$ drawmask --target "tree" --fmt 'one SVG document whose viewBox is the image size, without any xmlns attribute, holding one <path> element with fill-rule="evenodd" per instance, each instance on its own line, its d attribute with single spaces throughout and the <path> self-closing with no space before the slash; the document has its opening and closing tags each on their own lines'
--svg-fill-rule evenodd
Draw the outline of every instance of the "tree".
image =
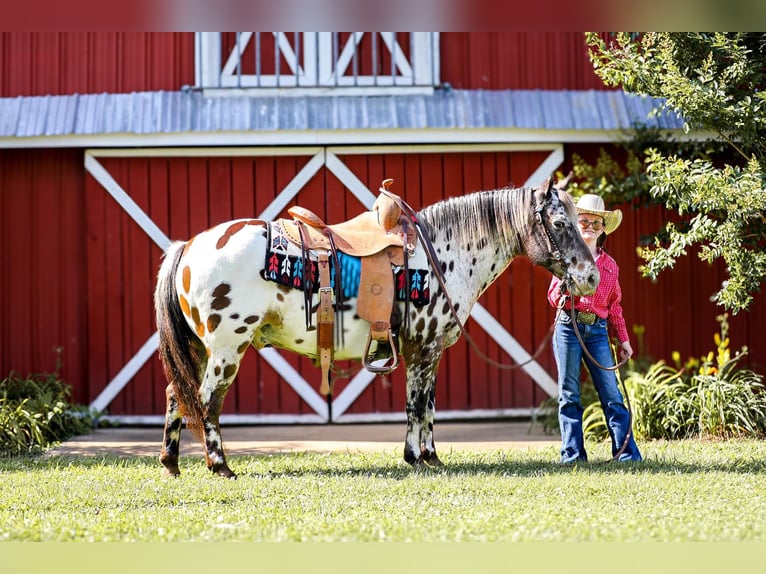
<svg viewBox="0 0 766 574">
<path fill-rule="evenodd" d="M 710 133 L 709 149 L 722 142 L 729 152 L 725 155 L 691 153 L 659 147 L 650 148 L 646 153 L 645 176 L 651 196 L 683 216 L 683 226 L 670 222 L 651 246 L 640 248 L 639 253 L 645 263 L 641 268 L 643 276 L 655 278 L 696 245 L 700 259 L 711 263 L 720 257 L 724 260 L 728 277 L 712 299 L 734 314 L 750 306 L 753 293 L 759 292 L 766 273 L 766 195 L 764 191 L 766 160 L 766 33 L 619 33 L 606 38 L 595 33 L 586 33 L 591 61 L 598 76 L 609 86 L 620 87 L 627 91 L 665 99 L 665 107 L 685 118 L 685 132 Z"/>
</svg>

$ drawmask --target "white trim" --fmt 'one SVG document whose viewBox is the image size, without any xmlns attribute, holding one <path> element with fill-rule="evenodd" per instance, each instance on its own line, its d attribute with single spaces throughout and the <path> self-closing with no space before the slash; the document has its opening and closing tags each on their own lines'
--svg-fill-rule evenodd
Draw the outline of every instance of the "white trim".
<svg viewBox="0 0 766 574">
<path fill-rule="evenodd" d="M 523 185 L 526 187 L 535 187 L 539 185 L 553 174 L 558 167 L 564 162 L 564 156 L 563 145 L 557 145 L 548 156 L 529 177 Z"/>
<path fill-rule="evenodd" d="M 531 356 L 489 312 L 481 305 L 477 303 L 471 311 L 471 316 L 495 341 L 516 363 L 523 363 L 530 360 Z M 520 367 L 550 396 L 554 396 L 558 394 L 557 384 L 543 368 L 535 361 L 530 361 Z"/>
<path fill-rule="evenodd" d="M 265 157 L 277 156 L 284 157 L 315 155 L 325 150 L 335 155 L 363 155 L 371 153 L 384 154 L 462 153 L 466 151 L 465 144 L 429 144 L 423 145 L 334 146 L 286 147 L 236 147 L 232 148 L 218 147 L 191 148 L 185 147 L 159 148 L 93 148 L 85 151 L 95 157 Z M 480 143 L 471 145 L 470 151 L 478 153 L 547 151 L 564 150 L 560 144 L 540 143 Z"/>
<path fill-rule="evenodd" d="M 353 378 L 339 395 L 333 398 L 332 405 L 332 410 L 333 422 L 342 417 L 352 404 L 373 381 L 377 375 L 365 369 L 361 369 Z"/>
<path fill-rule="evenodd" d="M 326 422 L 329 420 L 329 408 L 326 400 L 314 390 L 314 389 L 282 356 L 278 351 L 272 348 L 266 348 L 259 350 L 260 354 L 313 410 Z"/>
<path fill-rule="evenodd" d="M 436 413 L 436 422 L 453 421 L 470 421 L 494 419 L 533 419 L 540 414 L 537 408 L 519 408 L 511 409 L 444 410 Z M 270 414 L 252 415 L 222 414 L 219 421 L 222 426 L 318 424 L 327 424 L 327 420 L 317 415 L 312 414 L 294 415 Z M 385 423 L 390 422 L 402 423 L 406 422 L 406 416 L 403 412 L 387 412 L 347 414 L 337 419 L 333 418 L 333 424 Z M 100 420 L 134 426 L 156 426 L 161 428 L 165 423 L 164 415 L 105 415 Z M 162 436 L 158 435 L 158 444 Z"/>
<path fill-rule="evenodd" d="M 106 409 L 111 402 L 135 375 L 140 369 L 153 355 L 157 351 L 159 339 L 159 335 L 156 331 L 144 344 L 139 350 L 106 386 L 96 398 L 90 403 L 89 408 L 98 411 L 102 411 Z"/>
<path fill-rule="evenodd" d="M 435 418 L 436 422 L 463 420 L 491 419 L 506 418 L 527 418 L 536 416 L 537 408 L 516 408 L 504 409 L 455 410 L 437 411 Z M 402 412 L 368 413 L 348 414 L 333 420 L 334 423 L 347 424 L 382 422 L 406 422 L 406 413 Z"/>
<path fill-rule="evenodd" d="M 376 197 L 360 179 L 332 152 L 327 149 L 325 165 L 330 172 L 333 173 L 366 208 L 370 209 L 375 201 Z"/>
<path fill-rule="evenodd" d="M 19 137 L 0 137 L 0 149 L 37 148 L 64 148 L 68 147 L 87 148 L 151 148 L 196 147 L 202 142 L 207 146 L 225 147 L 232 146 L 283 146 L 384 145 L 407 145 L 438 144 L 449 141 L 455 144 L 512 143 L 518 144 L 615 143 L 624 141 L 624 130 L 522 130 L 498 128 L 471 129 L 455 128 L 426 128 L 417 129 L 377 130 L 373 129 L 339 130 L 276 130 L 204 132 L 200 131 L 177 133 L 77 135 Z M 672 134 L 680 141 L 699 141 L 704 138 L 665 129 L 664 134 Z"/>
<path fill-rule="evenodd" d="M 219 421 L 222 426 L 251 425 L 327 424 L 327 419 L 315 414 L 298 414 L 290 415 L 278 414 L 244 415 L 222 414 Z M 157 426 L 161 429 L 165 421 L 164 415 L 105 415 L 98 420 L 134 426 Z"/>
<path fill-rule="evenodd" d="M 324 164 L 324 152 L 320 151 L 306 164 L 280 192 L 276 197 L 257 218 L 268 220 L 275 219 L 277 216 L 298 193 L 315 174 L 319 171 Z"/>
<path fill-rule="evenodd" d="M 86 151 L 94 157 L 128 157 L 132 158 L 153 157 L 284 157 L 315 155 L 323 150 L 323 147 L 313 146 L 311 147 L 293 147 L 285 148 L 263 147 L 246 147 L 226 148 L 216 147 L 194 148 L 185 147 L 167 148 L 94 148 Z"/>
<path fill-rule="evenodd" d="M 96 160 L 94 156 L 86 151 L 84 157 L 84 165 L 86 170 L 117 202 L 125 211 L 164 252 L 170 244 L 170 241 L 154 222 L 135 202 L 122 188 L 105 168 Z"/>
</svg>

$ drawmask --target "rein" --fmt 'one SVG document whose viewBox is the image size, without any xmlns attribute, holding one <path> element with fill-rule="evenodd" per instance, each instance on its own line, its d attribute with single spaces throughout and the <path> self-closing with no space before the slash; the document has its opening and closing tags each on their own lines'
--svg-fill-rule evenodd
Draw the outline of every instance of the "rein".
<svg viewBox="0 0 766 574">
<path fill-rule="evenodd" d="M 581 348 L 585 354 L 593 363 L 597 367 L 603 370 L 612 371 L 616 371 L 621 367 L 626 364 L 629 359 L 629 356 L 617 363 L 612 367 L 605 366 L 598 362 L 592 355 L 587 348 L 584 342 L 576 321 L 574 295 L 567 290 L 567 294 L 560 299 L 559 312 L 568 297 L 570 301 L 570 316 L 572 326 Z M 611 459 L 615 462 L 623 454 L 633 433 L 632 429 L 633 415 L 632 407 L 629 396 L 626 390 L 624 382 L 621 379 L 623 390 L 623 394 L 626 402 L 629 416 L 628 425 L 628 429 L 624 440 L 620 448 Z M 562 287 L 566 289 L 565 283 L 562 283 Z"/>
</svg>

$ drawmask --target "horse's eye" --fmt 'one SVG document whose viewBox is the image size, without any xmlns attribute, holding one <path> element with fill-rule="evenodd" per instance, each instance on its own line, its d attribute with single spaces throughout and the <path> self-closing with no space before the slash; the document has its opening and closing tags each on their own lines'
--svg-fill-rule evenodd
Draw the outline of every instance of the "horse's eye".
<svg viewBox="0 0 766 574">
<path fill-rule="evenodd" d="M 559 230 L 563 230 L 566 226 L 566 222 L 561 219 L 557 219 L 553 221 L 553 225 L 555 229 Z"/>
</svg>

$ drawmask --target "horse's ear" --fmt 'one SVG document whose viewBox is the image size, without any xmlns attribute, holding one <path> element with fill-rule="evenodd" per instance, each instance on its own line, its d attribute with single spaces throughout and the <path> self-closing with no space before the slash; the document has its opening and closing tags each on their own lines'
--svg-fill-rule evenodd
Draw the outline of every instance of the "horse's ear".
<svg viewBox="0 0 766 574">
<path fill-rule="evenodd" d="M 544 181 L 541 187 L 543 191 L 543 201 L 550 200 L 553 187 L 553 178 L 551 177 Z"/>
<path fill-rule="evenodd" d="M 570 171 L 566 177 L 562 180 L 558 182 L 555 184 L 555 188 L 559 190 L 565 190 L 568 186 L 573 176 L 573 171 Z"/>
</svg>

